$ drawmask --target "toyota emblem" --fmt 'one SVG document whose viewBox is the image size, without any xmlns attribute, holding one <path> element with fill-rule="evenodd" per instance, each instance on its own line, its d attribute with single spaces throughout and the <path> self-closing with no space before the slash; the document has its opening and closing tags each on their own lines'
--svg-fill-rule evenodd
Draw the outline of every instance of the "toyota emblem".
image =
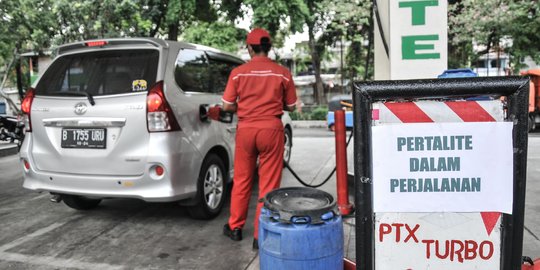
<svg viewBox="0 0 540 270">
<path fill-rule="evenodd" d="M 87 105 L 84 103 L 82 102 L 75 105 L 75 107 L 74 112 L 78 115 L 82 115 L 86 113 L 87 109 Z"/>
</svg>

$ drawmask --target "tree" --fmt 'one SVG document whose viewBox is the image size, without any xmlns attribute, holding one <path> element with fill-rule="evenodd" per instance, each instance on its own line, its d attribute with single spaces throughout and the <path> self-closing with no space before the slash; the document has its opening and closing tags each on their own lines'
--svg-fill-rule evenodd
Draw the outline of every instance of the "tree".
<svg viewBox="0 0 540 270">
<path fill-rule="evenodd" d="M 323 9 L 322 0 L 306 0 L 309 12 L 309 16 L 307 17 L 306 22 L 308 29 L 308 42 L 310 50 L 312 61 L 312 65 L 314 70 L 315 80 L 315 99 L 318 104 L 322 104 L 323 100 L 324 86 L 321 77 L 321 57 L 320 57 L 322 49 L 319 42 L 318 44 L 315 37 L 315 32 L 324 29 L 324 23 L 323 19 L 325 16 Z"/>
<path fill-rule="evenodd" d="M 534 1 L 527 0 L 529 1 L 518 1 L 509 3 L 510 9 L 515 11 L 511 19 L 512 23 L 505 25 L 506 31 L 512 38 L 512 46 L 506 50 L 512 56 L 511 63 L 516 73 L 522 66 L 522 60 L 527 56 L 531 56 L 536 63 L 540 63 L 540 38 L 540 3 L 538 0 Z"/>
<path fill-rule="evenodd" d="M 213 47 L 233 53 L 239 50 L 239 40 L 243 40 L 247 33 L 243 30 L 237 28 L 230 23 L 222 22 L 215 22 L 211 23 L 207 22 L 198 22 L 187 28 L 182 36 L 184 40 L 195 43 Z"/>
<path fill-rule="evenodd" d="M 176 40 L 183 30 L 188 27 L 190 23 L 194 18 L 195 4 L 194 0 L 189 1 L 175 0 L 170 0 L 167 7 L 167 11 L 165 15 L 165 21 L 167 29 L 167 39 L 172 40 Z"/>
<path fill-rule="evenodd" d="M 345 63 L 345 71 L 342 72 L 342 76 L 348 77 L 352 80 L 359 78 L 359 74 L 362 74 L 364 80 L 373 75 L 373 69 L 370 65 L 373 58 L 373 54 L 370 50 L 372 43 L 369 38 L 372 30 L 371 27 L 370 17 L 372 7 L 370 2 L 355 0 L 346 0 L 342 1 L 336 0 L 329 0 L 325 5 L 331 10 L 330 16 L 326 19 L 330 21 L 319 41 L 326 47 L 334 45 L 332 44 L 347 42 L 349 46 L 346 56 Z M 367 44 L 367 47 L 363 44 Z"/>
<path fill-rule="evenodd" d="M 315 78 L 315 92 L 314 96 L 317 103 L 324 103 L 324 89 L 321 77 L 321 60 L 324 56 L 326 47 L 331 45 L 342 39 L 349 41 L 351 45 L 346 57 L 349 77 L 355 78 L 360 71 L 371 70 L 365 63 L 369 63 L 371 52 L 362 52 L 363 43 L 369 35 L 370 29 L 369 19 L 370 15 L 371 3 L 367 1 L 355 0 L 303 0 L 262 2 L 254 0 L 246 0 L 245 4 L 249 5 L 254 11 L 254 19 L 252 25 L 264 27 L 274 36 L 280 32 L 282 36 L 291 33 L 303 31 L 305 25 L 309 34 L 308 47 Z M 368 73 L 364 71 L 366 78 Z M 321 37 L 316 36 L 322 33 Z"/>
<path fill-rule="evenodd" d="M 273 38 L 273 44 L 278 46 L 282 44 L 284 37 L 292 33 L 295 33 L 303 31 L 303 27 L 309 14 L 307 7 L 303 0 L 279 0 L 271 1 L 245 0 L 244 4 L 253 10 L 252 28 L 257 27 L 261 27 L 267 30 Z"/>
<path fill-rule="evenodd" d="M 525 56 L 530 56 L 540 63 L 540 56 L 537 48 L 540 43 L 540 19 L 538 15 L 540 11 L 539 1 L 521 0 L 455 0 L 449 6 L 449 23 L 450 67 L 467 66 L 480 55 L 488 53 L 493 49 L 509 53 L 511 57 L 511 66 L 516 73 L 521 66 L 521 62 Z M 485 48 L 485 49 L 475 53 L 473 46 L 475 44 Z"/>
<path fill-rule="evenodd" d="M 0 1 L 0 21 L 0 62 L 4 63 L 8 62 L 13 55 L 12 54 L 15 48 L 17 53 L 23 50 L 30 49 L 37 49 L 49 47 L 51 44 L 51 37 L 54 36 L 56 23 L 55 23 L 53 14 L 51 12 L 52 0 L 21 0 L 19 1 Z"/>
<path fill-rule="evenodd" d="M 54 18 L 50 12 L 52 3 L 48 0 L 40 0 L 36 1 L 28 0 L 23 0 L 19 1 L 0 1 L 0 21 L 0 64 L 3 68 L 6 76 L 3 76 L 17 82 L 17 87 L 21 96 L 25 87 L 29 86 L 27 80 L 22 80 L 22 67 L 18 57 L 19 53 L 30 49 L 39 51 L 42 48 L 50 46 L 55 27 Z M 7 63 L 16 63 L 13 65 Z M 16 69 L 11 69 L 12 66 Z"/>
</svg>

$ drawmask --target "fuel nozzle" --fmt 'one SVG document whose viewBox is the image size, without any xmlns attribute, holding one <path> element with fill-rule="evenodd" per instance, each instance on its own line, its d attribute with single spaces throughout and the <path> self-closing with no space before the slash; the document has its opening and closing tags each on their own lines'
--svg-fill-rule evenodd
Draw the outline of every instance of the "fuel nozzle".
<svg viewBox="0 0 540 270">
<path fill-rule="evenodd" d="M 199 117 L 202 122 L 208 122 L 211 120 L 209 119 L 225 123 L 232 123 L 233 119 L 233 113 L 225 111 L 222 109 L 221 105 L 217 104 L 201 104 L 199 108 Z"/>
</svg>

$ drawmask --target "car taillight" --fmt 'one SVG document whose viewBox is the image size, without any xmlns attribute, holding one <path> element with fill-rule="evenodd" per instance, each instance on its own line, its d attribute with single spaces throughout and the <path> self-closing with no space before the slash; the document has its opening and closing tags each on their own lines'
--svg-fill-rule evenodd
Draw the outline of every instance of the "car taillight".
<svg viewBox="0 0 540 270">
<path fill-rule="evenodd" d="M 85 43 L 85 45 L 88 47 L 97 47 L 106 45 L 109 43 L 106 41 L 90 41 Z"/>
<path fill-rule="evenodd" d="M 149 132 L 153 132 L 176 131 L 181 129 L 172 110 L 165 97 L 163 90 L 163 82 L 161 81 L 155 84 L 149 91 L 147 97 L 147 126 Z"/>
<path fill-rule="evenodd" d="M 29 88 L 26 92 L 26 94 L 21 104 L 21 109 L 24 114 L 24 118 L 25 128 L 26 132 L 30 132 L 32 131 L 31 122 L 31 108 L 32 104 L 35 94 L 35 89 L 33 88 Z"/>
</svg>

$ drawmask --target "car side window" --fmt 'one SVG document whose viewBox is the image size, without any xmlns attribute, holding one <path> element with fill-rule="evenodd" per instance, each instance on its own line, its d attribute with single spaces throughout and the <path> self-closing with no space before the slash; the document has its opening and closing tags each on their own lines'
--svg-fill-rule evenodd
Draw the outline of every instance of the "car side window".
<svg viewBox="0 0 540 270">
<path fill-rule="evenodd" d="M 210 74 L 213 74 L 211 82 L 211 88 L 213 93 L 220 93 L 224 92 L 229 76 L 232 70 L 243 63 L 240 59 L 236 59 L 231 56 L 220 54 L 213 52 L 207 52 L 209 63 Z"/>
<path fill-rule="evenodd" d="M 209 84 L 210 76 L 208 65 L 208 60 L 205 53 L 202 51 L 190 49 L 181 49 L 176 60 L 174 73 L 175 81 L 182 90 L 188 92 L 212 92 Z"/>
<path fill-rule="evenodd" d="M 228 79 L 231 72 L 237 65 L 232 63 L 218 60 L 209 59 L 210 69 L 210 73 L 215 75 L 212 78 L 212 83 L 211 88 L 213 93 L 220 93 L 224 92 Z"/>
</svg>

